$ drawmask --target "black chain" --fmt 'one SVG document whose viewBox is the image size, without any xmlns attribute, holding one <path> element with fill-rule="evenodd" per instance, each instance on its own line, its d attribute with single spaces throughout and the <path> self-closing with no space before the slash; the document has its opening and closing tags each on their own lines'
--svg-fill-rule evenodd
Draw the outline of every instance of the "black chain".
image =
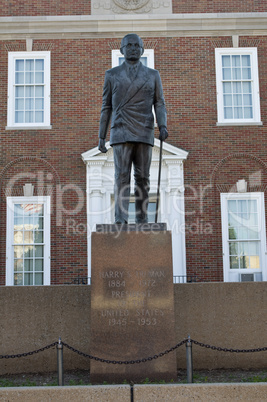
<svg viewBox="0 0 267 402">
<path fill-rule="evenodd" d="M 90 355 L 80 351 L 62 341 L 61 344 L 70 350 L 84 357 L 97 361 L 104 363 L 111 364 L 136 364 L 143 363 L 157 359 L 175 350 L 184 344 L 190 342 L 198 346 L 209 349 L 214 350 L 225 352 L 236 353 L 251 353 L 258 352 L 267 351 L 267 347 L 250 349 L 233 349 L 218 347 L 211 345 L 202 343 L 192 339 L 188 338 L 180 342 L 173 347 L 153 356 L 141 359 L 131 360 L 127 361 L 123 360 L 124 361 L 111 360 L 105 359 Z M 18 354 L 6 355 L 0 355 L 0 359 L 19 358 L 33 355 L 51 348 L 59 344 L 57 340 L 56 342 L 39 349 L 30 352 Z"/>
<path fill-rule="evenodd" d="M 151 357 L 140 359 L 135 360 L 123 361 L 110 360 L 97 357 L 84 353 L 74 348 L 63 342 L 61 342 L 63 346 L 67 347 L 70 350 L 84 357 L 97 361 L 104 363 L 111 364 L 121 364 L 119 365 L 126 364 L 124 365 L 131 364 L 135 364 L 144 363 L 148 361 L 152 361 L 153 360 L 161 357 L 175 350 L 187 342 L 187 340 L 184 340 L 179 343 L 173 347 Z"/>
<path fill-rule="evenodd" d="M 53 343 L 44 347 L 30 352 L 18 354 L 6 355 L 0 355 L 0 359 L 18 358 L 23 357 L 30 356 L 51 348 L 57 345 L 58 343 L 57 341 Z"/>
<path fill-rule="evenodd" d="M 233 349 L 218 347 L 207 344 L 201 343 L 192 339 L 190 339 L 191 342 L 201 347 L 207 348 L 208 349 L 226 352 L 237 353 L 248 353 L 266 351 L 267 349 L 267 347 L 251 349 Z"/>
</svg>

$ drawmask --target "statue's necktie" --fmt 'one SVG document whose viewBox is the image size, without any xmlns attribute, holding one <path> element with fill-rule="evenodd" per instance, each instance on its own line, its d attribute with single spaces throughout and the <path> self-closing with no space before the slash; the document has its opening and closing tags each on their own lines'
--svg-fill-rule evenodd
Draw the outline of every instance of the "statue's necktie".
<svg viewBox="0 0 267 402">
<path fill-rule="evenodd" d="M 129 76 L 132 81 L 135 79 L 137 71 L 137 66 L 132 66 L 134 67 L 130 67 L 129 70 Z"/>
</svg>

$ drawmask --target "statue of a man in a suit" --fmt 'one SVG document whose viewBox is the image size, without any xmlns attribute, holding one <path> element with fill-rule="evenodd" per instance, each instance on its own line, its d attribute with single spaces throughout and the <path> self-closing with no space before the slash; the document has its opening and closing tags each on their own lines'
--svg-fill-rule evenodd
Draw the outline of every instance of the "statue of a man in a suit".
<svg viewBox="0 0 267 402">
<path fill-rule="evenodd" d="M 146 67 L 139 61 L 144 51 L 142 39 L 137 34 L 128 34 L 122 39 L 120 51 L 124 56 L 125 60 L 122 65 L 106 71 L 103 92 L 103 102 L 101 111 L 99 135 L 99 150 L 103 153 L 107 152 L 105 144 L 109 123 L 111 118 L 110 144 L 113 148 L 115 171 L 115 223 L 128 223 L 128 211 L 130 192 L 131 167 L 134 166 L 136 223 L 147 223 L 147 210 L 149 198 L 149 173 L 154 142 L 154 118 L 152 107 L 154 106 L 158 127 L 160 132 L 159 139 L 163 142 L 168 136 L 166 110 L 161 81 L 158 71 Z"/>
</svg>

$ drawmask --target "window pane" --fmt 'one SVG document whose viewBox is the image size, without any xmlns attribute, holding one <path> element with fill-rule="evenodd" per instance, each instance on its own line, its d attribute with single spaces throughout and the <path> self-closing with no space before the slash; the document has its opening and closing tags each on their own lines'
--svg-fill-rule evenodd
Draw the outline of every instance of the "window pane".
<svg viewBox="0 0 267 402">
<path fill-rule="evenodd" d="M 242 55 L 242 66 L 249 66 L 251 65 L 250 60 L 250 55 Z"/>
<path fill-rule="evenodd" d="M 23 260 L 21 259 L 17 260 L 14 260 L 14 271 L 22 271 L 23 269 Z"/>
<path fill-rule="evenodd" d="M 252 95 L 248 94 L 247 95 L 243 95 L 243 102 L 245 106 L 252 106 Z"/>
<path fill-rule="evenodd" d="M 232 58 L 232 65 L 233 67 L 237 67 L 241 65 L 241 62 L 240 55 L 233 55 Z"/>
<path fill-rule="evenodd" d="M 40 111 L 39 112 L 35 112 L 35 121 L 36 123 L 40 123 L 44 122 L 44 113 Z"/>
<path fill-rule="evenodd" d="M 36 71 L 43 71 L 44 69 L 44 59 L 36 59 L 35 63 L 35 67 Z"/>
<path fill-rule="evenodd" d="M 236 212 L 237 210 L 237 205 L 236 200 L 229 200 L 228 203 L 228 211 L 231 212 Z"/>
<path fill-rule="evenodd" d="M 233 95 L 234 105 L 237 106 L 242 106 L 242 95 Z"/>
<path fill-rule="evenodd" d="M 147 57 L 144 56 L 140 58 L 140 62 L 141 61 L 143 65 L 147 66 Z"/>
<path fill-rule="evenodd" d="M 24 262 L 24 270 L 27 271 L 33 271 L 33 259 L 25 259 Z"/>
<path fill-rule="evenodd" d="M 239 255 L 249 255 L 249 242 L 239 242 Z"/>
<path fill-rule="evenodd" d="M 223 93 L 226 94 L 232 93 L 232 86 L 231 82 L 224 82 L 223 85 Z"/>
<path fill-rule="evenodd" d="M 43 285 L 43 274 L 41 273 L 36 273 L 35 276 L 35 285 Z"/>
<path fill-rule="evenodd" d="M 25 103 L 25 109 L 28 110 L 33 110 L 34 108 L 34 99 L 32 98 L 26 98 Z"/>
<path fill-rule="evenodd" d="M 231 69 L 229 68 L 223 68 L 223 80 L 230 80 L 231 78 Z"/>
<path fill-rule="evenodd" d="M 29 111 L 25 112 L 25 121 L 26 123 L 30 123 L 34 122 L 34 113 L 32 112 L 27 112 Z"/>
<path fill-rule="evenodd" d="M 245 107 L 244 110 L 244 118 L 251 118 L 252 120 L 253 116 L 253 111 L 252 107 Z"/>
<path fill-rule="evenodd" d="M 45 246 L 35 246 L 35 257 L 43 257 L 43 247 Z"/>
<path fill-rule="evenodd" d="M 36 72 L 35 75 L 35 83 L 37 84 L 44 83 L 44 73 L 42 72 Z"/>
<path fill-rule="evenodd" d="M 33 285 L 33 274 L 25 273 L 24 276 L 24 285 L 26 286 Z"/>
<path fill-rule="evenodd" d="M 14 258 L 22 258 L 23 254 L 23 246 L 14 246 Z"/>
<path fill-rule="evenodd" d="M 250 268 L 255 269 L 259 269 L 260 267 L 260 261 L 259 256 L 251 256 L 250 259 Z"/>
<path fill-rule="evenodd" d="M 30 246 L 26 245 L 28 246 L 24 246 L 24 257 L 26 258 L 33 257 L 33 246 Z"/>
<path fill-rule="evenodd" d="M 15 110 L 24 110 L 24 99 L 16 99 L 15 102 Z"/>
<path fill-rule="evenodd" d="M 224 95 L 224 105 L 227 106 L 232 106 L 232 95 Z"/>
<path fill-rule="evenodd" d="M 35 217 L 34 220 L 34 228 L 37 229 L 43 229 L 43 217 Z"/>
<path fill-rule="evenodd" d="M 18 86 L 16 87 L 15 88 L 15 97 L 17 98 L 22 97 L 23 99 L 24 95 L 24 87 L 22 86 Z"/>
<path fill-rule="evenodd" d="M 252 93 L 252 91 L 251 82 L 244 82 L 242 83 L 243 93 Z"/>
<path fill-rule="evenodd" d="M 24 75 L 23 71 L 22 73 L 17 72 L 19 73 L 15 73 L 15 84 L 24 84 Z"/>
<path fill-rule="evenodd" d="M 249 257 L 245 256 L 241 256 L 243 257 L 240 257 L 240 267 L 241 269 L 248 268 L 249 268 Z"/>
<path fill-rule="evenodd" d="M 35 109 L 39 109 L 43 110 L 44 108 L 44 99 L 42 98 L 36 98 L 35 101 Z"/>
<path fill-rule="evenodd" d="M 240 93 L 238 94 L 242 93 L 242 88 L 241 90 L 242 86 L 241 88 L 241 82 L 233 82 L 233 93 Z"/>
<path fill-rule="evenodd" d="M 239 68 L 234 68 L 232 72 L 233 76 L 233 80 L 240 80 L 241 78 L 241 69 Z"/>
<path fill-rule="evenodd" d="M 25 83 L 28 84 L 33 84 L 34 82 L 34 73 L 32 72 L 26 72 L 25 75 Z"/>
<path fill-rule="evenodd" d="M 227 119 L 232 119 L 233 117 L 233 112 L 232 108 L 228 107 L 225 107 L 224 110 L 224 118 Z"/>
<path fill-rule="evenodd" d="M 238 255 L 238 243 L 236 242 L 230 242 L 229 245 L 229 251 L 230 255 Z"/>
<path fill-rule="evenodd" d="M 231 57 L 227 55 L 223 55 L 222 58 L 222 66 L 225 67 L 230 67 L 231 63 L 230 58 Z"/>
<path fill-rule="evenodd" d="M 14 276 L 14 285 L 23 285 L 23 274 L 21 273 L 15 273 Z"/>
<path fill-rule="evenodd" d="M 251 79 L 251 69 L 249 68 L 243 68 L 242 71 L 242 79 Z"/>
<path fill-rule="evenodd" d="M 43 259 L 36 259 L 35 262 L 35 271 L 43 271 Z"/>
<path fill-rule="evenodd" d="M 237 239 L 237 230 L 233 228 L 229 228 L 228 233 L 230 241 L 232 239 Z"/>
<path fill-rule="evenodd" d="M 15 63 L 15 71 L 24 71 L 24 60 L 16 60 Z"/>
<path fill-rule="evenodd" d="M 35 86 L 35 96 L 38 97 L 44 97 L 44 87 L 42 86 Z"/>
<path fill-rule="evenodd" d="M 43 231 L 38 231 L 34 232 L 34 242 L 37 243 L 43 243 Z"/>
<path fill-rule="evenodd" d="M 34 86 L 25 86 L 25 96 L 29 98 L 33 98 L 34 96 Z"/>
<path fill-rule="evenodd" d="M 238 259 L 239 258 L 235 257 L 230 256 L 230 269 L 237 269 L 239 268 Z"/>
<path fill-rule="evenodd" d="M 34 60 L 32 59 L 26 59 L 25 64 L 25 70 L 28 71 L 34 71 Z"/>
</svg>

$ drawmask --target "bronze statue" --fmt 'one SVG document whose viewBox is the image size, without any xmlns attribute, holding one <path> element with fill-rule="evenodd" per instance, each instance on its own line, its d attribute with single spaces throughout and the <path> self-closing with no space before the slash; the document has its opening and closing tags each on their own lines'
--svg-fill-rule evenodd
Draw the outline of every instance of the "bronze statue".
<svg viewBox="0 0 267 402">
<path fill-rule="evenodd" d="M 99 134 L 99 151 L 106 153 L 105 141 L 111 118 L 110 139 L 110 144 L 113 148 L 115 171 L 115 224 L 128 223 L 128 211 L 130 192 L 130 180 L 132 163 L 134 168 L 136 223 L 147 223 L 147 209 L 149 198 L 149 173 L 154 142 L 154 118 L 152 108 L 154 106 L 158 126 L 160 131 L 159 140 L 164 141 L 168 136 L 167 127 L 167 116 L 161 81 L 158 71 L 146 67 L 141 63 L 140 59 L 144 51 L 143 42 L 137 34 L 128 34 L 122 39 L 120 51 L 124 56 L 125 60 L 122 65 L 106 71 L 104 85 Z"/>
</svg>

